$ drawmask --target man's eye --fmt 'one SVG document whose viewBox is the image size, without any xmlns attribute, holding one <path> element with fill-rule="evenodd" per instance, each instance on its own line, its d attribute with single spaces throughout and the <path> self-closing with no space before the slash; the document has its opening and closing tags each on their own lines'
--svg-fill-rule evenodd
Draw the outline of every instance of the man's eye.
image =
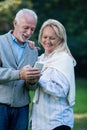
<svg viewBox="0 0 87 130">
<path fill-rule="evenodd" d="M 43 37 L 45 39 L 48 37 L 45 37 L 47 36 Z"/>
<path fill-rule="evenodd" d="M 31 30 L 33 33 L 35 29 L 33 28 L 31 28 Z"/>
</svg>

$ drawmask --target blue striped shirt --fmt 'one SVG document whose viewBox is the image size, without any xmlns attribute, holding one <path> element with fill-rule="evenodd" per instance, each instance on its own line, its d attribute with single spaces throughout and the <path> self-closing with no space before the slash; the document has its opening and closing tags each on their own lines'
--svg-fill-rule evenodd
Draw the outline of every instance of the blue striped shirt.
<svg viewBox="0 0 87 130">
<path fill-rule="evenodd" d="M 22 44 L 22 45 L 18 43 L 14 36 L 12 34 L 13 43 L 15 47 L 18 59 L 18 63 L 19 62 L 22 56 L 25 46 L 25 44 Z"/>
<path fill-rule="evenodd" d="M 69 105 L 67 99 L 67 95 L 69 91 L 69 84 L 67 80 L 62 73 L 61 74 L 58 70 L 51 68 L 47 68 L 43 73 L 39 81 L 40 86 L 39 87 L 38 96 L 39 94 L 38 101 L 34 103 L 33 103 L 31 119 L 32 121 L 32 130 L 51 130 L 61 125 L 66 125 L 72 128 L 74 123 L 74 116 L 72 106 Z"/>
</svg>

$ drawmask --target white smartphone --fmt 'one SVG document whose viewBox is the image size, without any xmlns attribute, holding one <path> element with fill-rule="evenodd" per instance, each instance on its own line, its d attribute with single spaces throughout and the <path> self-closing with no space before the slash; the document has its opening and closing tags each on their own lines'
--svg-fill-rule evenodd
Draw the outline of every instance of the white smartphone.
<svg viewBox="0 0 87 130">
<path fill-rule="evenodd" d="M 44 64 L 39 62 L 38 62 L 36 62 L 34 66 L 35 67 L 39 68 L 39 69 L 41 72 Z"/>
</svg>

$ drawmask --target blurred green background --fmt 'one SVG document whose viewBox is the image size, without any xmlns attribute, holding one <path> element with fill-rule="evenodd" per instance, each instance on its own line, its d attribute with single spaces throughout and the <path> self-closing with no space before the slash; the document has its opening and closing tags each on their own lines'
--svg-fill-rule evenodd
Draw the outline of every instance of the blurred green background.
<svg viewBox="0 0 87 130">
<path fill-rule="evenodd" d="M 60 21 L 65 27 L 66 28 L 68 45 L 73 55 L 77 62 L 77 66 L 75 67 L 76 83 L 76 104 L 74 108 L 75 114 L 75 126 L 74 130 L 87 130 L 87 105 L 86 101 L 87 97 L 86 98 L 87 90 L 87 6 L 87 1 L 85 0 L 0 0 L 0 35 L 1 35 L 7 32 L 11 29 L 13 28 L 13 22 L 15 15 L 19 9 L 24 8 L 28 8 L 32 9 L 37 13 L 38 17 L 38 21 L 36 29 L 34 34 L 31 39 L 32 40 L 34 40 L 36 44 L 36 46 L 40 46 L 38 44 L 38 36 L 39 30 L 41 26 L 44 21 L 50 18 L 53 18 Z M 41 46 L 41 50 L 39 51 L 39 55 L 43 52 L 43 48 Z"/>
<path fill-rule="evenodd" d="M 43 22 L 49 18 L 53 18 L 58 20 L 65 26 L 67 34 L 68 40 L 68 45 L 71 51 L 77 62 L 77 65 L 75 69 L 76 76 L 83 77 L 87 77 L 87 38 L 87 1 L 85 0 L 0 0 L 0 34 L 2 34 L 6 32 L 8 32 L 8 30 L 13 28 L 13 20 L 17 11 L 22 8 L 28 8 L 32 9 L 37 13 L 38 17 L 38 22 L 37 27 L 33 36 L 31 39 L 33 39 L 36 43 L 37 47 L 38 45 L 38 43 L 37 42 L 39 30 Z M 43 47 L 39 53 L 40 55 L 43 51 Z"/>
</svg>

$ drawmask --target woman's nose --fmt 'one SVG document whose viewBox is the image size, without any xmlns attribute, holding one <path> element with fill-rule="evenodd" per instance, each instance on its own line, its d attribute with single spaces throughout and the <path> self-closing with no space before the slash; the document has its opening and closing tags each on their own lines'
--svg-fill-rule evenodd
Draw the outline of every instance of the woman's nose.
<svg viewBox="0 0 87 130">
<path fill-rule="evenodd" d="M 50 38 L 47 38 L 46 41 L 48 43 L 50 43 Z"/>
</svg>

